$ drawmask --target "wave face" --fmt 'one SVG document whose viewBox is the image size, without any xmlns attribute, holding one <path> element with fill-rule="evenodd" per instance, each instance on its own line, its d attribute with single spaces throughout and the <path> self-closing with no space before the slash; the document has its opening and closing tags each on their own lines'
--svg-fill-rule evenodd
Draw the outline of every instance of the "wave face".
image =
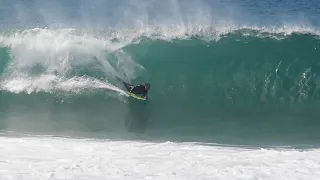
<svg viewBox="0 0 320 180">
<path fill-rule="evenodd" d="M 93 133 L 97 136 L 118 137 L 132 137 L 127 132 L 144 132 L 141 138 L 167 138 L 177 140 L 197 140 L 225 142 L 247 142 L 250 136 L 260 137 L 252 141 L 280 143 L 294 141 L 301 143 L 315 141 L 318 136 L 317 129 L 319 91 L 319 65 L 320 41 L 316 34 L 294 32 L 289 34 L 281 33 L 270 33 L 263 30 L 240 29 L 217 36 L 208 41 L 203 34 L 167 39 L 155 34 L 147 36 L 143 34 L 126 41 L 120 41 L 114 37 L 98 38 L 96 35 L 69 29 L 51 30 L 45 28 L 5 33 L 1 36 L 1 92 L 2 130 L 11 131 L 72 134 Z M 143 83 L 148 81 L 153 85 L 149 95 L 149 101 L 145 102 L 134 101 L 126 96 L 120 82 L 116 81 L 116 76 L 124 77 L 123 73 L 127 73 L 130 83 Z M 23 121 L 15 121 L 19 116 Z"/>
<path fill-rule="evenodd" d="M 197 2 L 181 1 L 142 2 L 139 6 L 130 1 L 123 3 L 108 3 L 107 10 L 101 10 L 103 2 L 96 2 L 89 6 L 84 0 L 74 4 L 57 1 L 35 1 L 29 4 L 20 1 L 3 3 L 0 21 L 3 25 L 0 29 L 0 128 L 4 134 L 11 133 L 19 133 L 46 134 L 64 136 L 84 136 L 123 139 L 139 139 L 193 141 L 239 144 L 267 144 L 314 145 L 318 143 L 319 135 L 318 111 L 320 94 L 319 77 L 320 32 L 315 21 L 319 17 L 306 15 L 310 21 L 304 21 L 306 17 L 293 15 L 294 21 L 284 16 L 281 18 L 272 16 L 274 9 L 265 15 L 271 21 L 266 21 L 263 15 L 253 16 L 256 10 L 242 11 L 239 4 L 227 4 L 205 0 Z M 135 84 L 151 82 L 152 88 L 147 102 L 135 101 L 127 96 L 116 76 Z M 90 14 L 92 6 L 96 7 L 93 16 L 102 18 L 92 18 Z M 295 8 L 279 3 L 279 7 Z"/>
</svg>

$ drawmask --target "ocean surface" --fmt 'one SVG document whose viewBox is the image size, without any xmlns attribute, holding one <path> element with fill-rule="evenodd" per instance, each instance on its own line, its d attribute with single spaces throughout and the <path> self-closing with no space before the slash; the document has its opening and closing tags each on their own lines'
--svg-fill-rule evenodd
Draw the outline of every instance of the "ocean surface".
<svg viewBox="0 0 320 180">
<path fill-rule="evenodd" d="M 320 179 L 320 110 L 320 3 L 315 0 L 260 1 L 248 0 L 233 1 L 201 0 L 196 1 L 188 0 L 137 1 L 131 0 L 116 1 L 106 0 L 87 1 L 83 0 L 31 0 L 0 0 L 0 155 L 0 179 L 221 179 Z M 147 101 L 135 100 L 128 96 L 117 76 L 133 84 L 151 83 Z"/>
</svg>

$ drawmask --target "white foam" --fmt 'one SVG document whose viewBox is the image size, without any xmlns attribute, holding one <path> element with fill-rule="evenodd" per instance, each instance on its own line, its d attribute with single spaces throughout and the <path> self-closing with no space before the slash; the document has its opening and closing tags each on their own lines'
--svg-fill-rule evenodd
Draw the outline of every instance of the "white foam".
<svg viewBox="0 0 320 180">
<path fill-rule="evenodd" d="M 12 74 L 23 71 L 36 65 L 44 66 L 47 73 L 58 72 L 63 75 L 75 66 L 85 66 L 95 61 L 101 65 L 101 71 L 107 74 L 116 74 L 115 69 L 108 63 L 108 59 L 104 57 L 105 53 L 115 51 L 125 45 L 120 43 L 112 43 L 102 38 L 97 38 L 89 34 L 82 34 L 81 32 L 71 29 L 63 29 L 53 30 L 36 28 L 22 31 L 17 31 L 9 36 L 3 37 L 0 43 L 11 48 L 10 52 L 12 59 L 10 63 L 8 72 Z"/>
<path fill-rule="evenodd" d="M 102 89 L 115 91 L 123 95 L 128 96 L 123 90 L 105 81 L 101 81 L 96 79 L 84 76 L 82 77 L 74 77 L 70 79 L 66 79 L 52 75 L 42 75 L 38 77 L 18 77 L 11 79 L 6 79 L 0 83 L 0 89 L 3 90 L 15 93 L 25 92 L 29 94 L 35 92 L 46 92 L 51 93 L 57 91 L 61 92 L 65 92 L 80 93 L 84 91 Z"/>
<path fill-rule="evenodd" d="M 157 179 L 161 180 L 180 179 L 226 179 L 224 180 L 235 179 L 239 180 L 246 179 L 257 179 L 272 180 L 276 179 L 291 180 L 300 179 L 315 180 L 320 178 L 320 149 L 302 151 L 283 149 L 284 150 L 251 149 L 210 146 L 205 146 L 187 143 L 183 144 L 171 143 L 146 143 L 129 141 L 125 142 L 105 141 L 100 141 L 43 137 L 25 138 L 14 138 L 0 137 L 0 179 L 4 180 L 11 179 L 79 179 Z"/>
<path fill-rule="evenodd" d="M 124 41 L 118 42 L 113 42 L 109 39 L 105 39 L 102 37 L 98 37 L 89 33 L 83 33 L 74 29 L 56 29 L 54 30 L 37 28 L 21 31 L 16 31 L 7 36 L 0 36 L 0 44 L 10 47 L 11 59 L 8 66 L 2 76 L 1 89 L 17 93 L 22 92 L 50 92 L 58 90 L 77 92 L 86 89 L 105 88 L 125 94 L 122 90 L 111 84 L 105 80 L 105 82 L 92 78 L 86 77 L 66 77 L 69 72 L 80 67 L 86 67 L 93 71 L 98 71 L 105 74 L 105 79 L 112 80 L 121 73 L 126 72 L 130 78 L 135 78 L 135 68 L 144 69 L 141 65 L 136 64 L 131 58 L 119 49 L 125 45 Z M 105 55 L 113 51 L 117 58 L 112 64 Z M 35 68 L 40 68 L 41 72 L 37 74 L 32 74 Z M 60 74 L 58 77 L 51 74 Z M 123 72 L 118 72 L 120 68 Z M 93 64 L 95 66 L 90 69 Z"/>
</svg>

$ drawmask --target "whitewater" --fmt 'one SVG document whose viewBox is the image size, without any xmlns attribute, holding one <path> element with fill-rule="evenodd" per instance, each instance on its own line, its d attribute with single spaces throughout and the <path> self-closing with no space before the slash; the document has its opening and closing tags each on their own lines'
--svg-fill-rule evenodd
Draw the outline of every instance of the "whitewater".
<svg viewBox="0 0 320 180">
<path fill-rule="evenodd" d="M 320 20 L 319 2 L 315 1 L 283 2 L 272 0 L 262 2 L 247 0 L 233 1 L 183 1 L 175 0 L 153 1 L 78 1 L 46 0 L 24 1 L 0 1 L 0 180 L 37 179 L 59 180 L 67 179 L 224 179 L 294 180 L 299 179 L 314 180 L 320 178 L 320 125 L 319 121 L 320 83 Z M 133 84 L 150 82 L 152 87 L 145 102 L 134 100 L 127 95 L 117 76 Z"/>
<path fill-rule="evenodd" d="M 148 142 L 118 141 L 100 141 L 88 139 L 76 139 L 45 137 L 22 137 L 18 138 L 8 137 L 1 137 L 1 148 L 0 175 L 1 179 L 239 179 L 282 179 L 308 179 L 312 180 L 317 178 L 320 174 L 320 160 L 319 162 L 320 151 L 316 149 L 311 149 L 307 151 L 293 150 L 283 148 L 271 149 L 243 147 L 229 147 L 210 145 L 203 145 L 195 143 L 180 143 L 164 142 L 160 143 Z M 24 153 L 20 152 L 22 148 Z"/>
</svg>

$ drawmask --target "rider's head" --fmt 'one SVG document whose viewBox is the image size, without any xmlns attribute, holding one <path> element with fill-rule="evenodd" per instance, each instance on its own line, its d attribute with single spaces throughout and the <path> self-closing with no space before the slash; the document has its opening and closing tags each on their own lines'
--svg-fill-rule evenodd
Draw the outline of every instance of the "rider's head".
<svg viewBox="0 0 320 180">
<path fill-rule="evenodd" d="M 145 83 L 145 87 L 148 91 L 151 87 L 150 83 Z"/>
</svg>

